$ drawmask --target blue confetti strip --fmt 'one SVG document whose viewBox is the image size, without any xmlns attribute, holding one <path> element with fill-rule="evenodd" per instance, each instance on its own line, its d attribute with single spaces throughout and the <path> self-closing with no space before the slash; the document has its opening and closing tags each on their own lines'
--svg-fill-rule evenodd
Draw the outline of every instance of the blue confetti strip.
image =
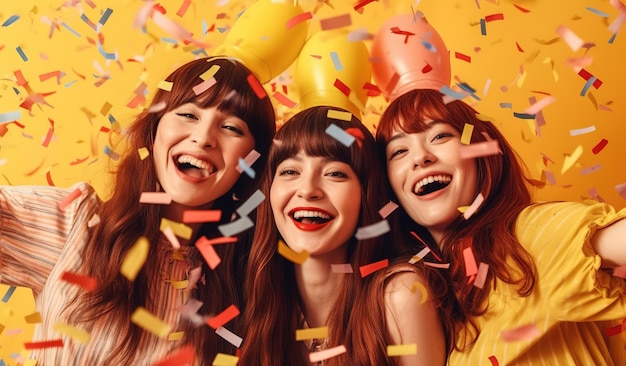
<svg viewBox="0 0 626 366">
<path fill-rule="evenodd" d="M 12 15 L 0 26 L 5 27 L 6 27 L 12 24 L 20 18 L 18 15 Z"/>
<path fill-rule="evenodd" d="M 266 197 L 260 190 L 256 190 L 254 194 L 243 203 L 236 211 L 241 217 L 249 215 L 252 211 L 258 207 L 258 205 L 262 203 Z"/>
<path fill-rule="evenodd" d="M 483 18 L 481 18 L 480 21 L 481 35 L 483 35 L 483 36 L 487 34 L 486 27 L 486 20 Z"/>
<path fill-rule="evenodd" d="M 536 114 L 532 114 L 522 113 L 515 112 L 513 113 L 514 117 L 522 119 L 535 119 Z"/>
<path fill-rule="evenodd" d="M 424 46 L 425 47 L 430 51 L 434 53 L 438 52 L 436 50 L 436 48 L 433 44 L 427 41 L 422 39 L 421 42 Z"/>
<path fill-rule="evenodd" d="M 9 303 L 8 302 L 16 289 L 16 287 L 14 286 L 10 286 L 7 290 L 5 294 L 2 299 L 2 302 L 7 303 Z"/>
<path fill-rule="evenodd" d="M 106 59 L 115 61 L 116 59 L 117 61 L 117 55 L 114 53 L 109 53 L 104 50 L 100 42 L 97 42 L 97 46 L 98 50 L 102 56 Z"/>
<path fill-rule="evenodd" d="M 65 88 L 67 88 L 71 86 L 72 85 L 77 82 L 77 80 L 73 80 L 69 82 L 64 85 Z"/>
<path fill-rule="evenodd" d="M 614 33 L 609 40 L 608 43 L 611 44 L 613 43 L 617 35 L 617 33 Z"/>
<path fill-rule="evenodd" d="M 28 61 L 28 59 L 24 52 L 19 45 L 16 49 L 17 52 L 23 61 Z"/>
<path fill-rule="evenodd" d="M 464 98 L 465 98 L 466 94 L 452 90 L 450 87 L 444 85 L 444 86 L 441 87 L 439 91 L 444 94 L 452 98 L 460 100 Z"/>
<path fill-rule="evenodd" d="M 334 67 L 336 71 L 341 71 L 343 70 L 343 66 L 341 62 L 337 53 L 333 51 L 333 52 L 330 53 L 331 58 L 333 62 Z"/>
<path fill-rule="evenodd" d="M 221 33 L 226 33 L 224 32 L 228 31 L 229 28 L 225 27 L 227 28 L 222 28 L 218 27 L 217 30 Z"/>
<path fill-rule="evenodd" d="M 255 177 L 255 171 L 249 166 L 245 163 L 244 159 L 240 158 L 239 158 L 238 162 L 238 166 L 251 178 L 254 179 Z"/>
<path fill-rule="evenodd" d="M 205 56 L 205 57 L 209 57 L 208 53 L 204 49 L 200 48 L 201 49 L 192 50 L 191 53 L 195 55 L 199 55 L 201 54 Z"/>
<path fill-rule="evenodd" d="M 70 27 L 64 22 L 62 22 L 61 25 L 76 36 L 80 38 L 81 36 L 81 35 Z"/>
<path fill-rule="evenodd" d="M 202 34 L 205 35 L 208 33 L 208 25 L 206 21 L 206 20 L 203 19 L 201 23 L 202 27 Z"/>
<path fill-rule="evenodd" d="M 346 132 L 335 124 L 330 124 L 324 132 L 343 144 L 348 147 L 355 141 L 355 137 Z"/>
<path fill-rule="evenodd" d="M 116 122 L 116 120 L 112 114 L 109 114 L 108 118 L 110 123 L 112 124 Z"/>
<path fill-rule="evenodd" d="M 0 366 L 7 366 L 4 360 L 5 359 L 0 359 Z"/>
<path fill-rule="evenodd" d="M 0 125 L 1 123 L 12 122 L 18 120 L 21 118 L 21 111 L 17 110 L 15 111 L 4 113 L 0 113 Z"/>
<path fill-rule="evenodd" d="M 588 79 L 583 88 L 581 91 L 580 96 L 585 96 L 587 92 L 589 89 L 597 79 L 595 76 L 593 76 Z"/>
<path fill-rule="evenodd" d="M 108 8 L 107 8 L 103 14 L 99 21 L 99 24 L 104 25 L 108 20 L 113 11 L 112 9 Z"/>
<path fill-rule="evenodd" d="M 609 14 L 603 12 L 597 9 L 591 7 L 587 7 L 587 11 L 588 10 L 602 17 L 608 18 L 609 16 Z"/>
<path fill-rule="evenodd" d="M 507 108 L 512 109 L 512 103 L 501 102 L 500 105 L 501 108 Z"/>
<path fill-rule="evenodd" d="M 161 40 L 167 43 L 174 44 L 174 45 L 178 44 L 178 41 L 175 39 L 166 37 L 162 37 Z"/>
</svg>

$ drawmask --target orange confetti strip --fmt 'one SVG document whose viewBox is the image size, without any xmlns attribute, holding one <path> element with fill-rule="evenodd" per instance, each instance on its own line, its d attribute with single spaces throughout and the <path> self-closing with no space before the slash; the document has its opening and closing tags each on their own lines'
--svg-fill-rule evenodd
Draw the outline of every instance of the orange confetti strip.
<svg viewBox="0 0 626 366">
<path fill-rule="evenodd" d="M 464 264 L 465 268 L 466 276 L 472 276 L 476 274 L 477 274 L 478 270 L 476 262 L 471 246 L 464 249 L 463 252 Z"/>
<path fill-rule="evenodd" d="M 61 280 L 77 285 L 83 288 L 88 291 L 92 291 L 96 289 L 97 285 L 97 281 L 94 277 L 79 275 L 65 270 L 61 276 Z"/>
<path fill-rule="evenodd" d="M 50 127 L 48 130 L 47 134 L 42 144 L 43 147 L 48 147 L 51 140 L 53 136 L 54 130 L 54 128 Z"/>
<path fill-rule="evenodd" d="M 215 222 L 219 222 L 221 218 L 222 212 L 221 210 L 187 210 L 183 212 L 182 223 L 196 223 Z"/>
<path fill-rule="evenodd" d="M 206 237 L 202 237 L 196 241 L 195 245 L 198 250 L 207 263 L 209 267 L 213 270 L 221 263 L 221 259 L 211 244 L 209 240 L 206 239 Z"/>
<path fill-rule="evenodd" d="M 183 17 L 191 4 L 191 0 L 184 0 L 180 7 L 176 13 L 179 17 Z"/>
<path fill-rule="evenodd" d="M 334 29 L 351 26 L 351 18 L 349 13 L 345 14 L 320 20 L 321 31 Z"/>
<path fill-rule="evenodd" d="M 57 339 L 55 340 L 44 341 L 36 342 L 25 342 L 23 347 L 27 350 L 50 348 L 63 347 L 63 340 L 61 339 Z"/>
<path fill-rule="evenodd" d="M 297 103 L 289 98 L 283 94 L 279 92 L 275 92 L 272 96 L 281 104 L 289 108 L 295 108 L 297 105 Z"/>
<path fill-rule="evenodd" d="M 216 316 L 206 321 L 206 322 L 211 328 L 216 329 L 224 325 L 234 318 L 240 314 L 239 309 L 235 305 L 231 305 L 226 309 Z"/>
<path fill-rule="evenodd" d="M 361 266 L 359 268 L 360 273 L 362 278 L 366 277 L 371 274 L 381 269 L 388 267 L 389 263 L 388 259 L 385 259 L 380 261 Z"/>
<path fill-rule="evenodd" d="M 503 330 L 501 333 L 501 339 L 507 342 L 530 340 L 538 337 L 542 334 L 535 324 L 528 324 L 520 327 L 508 330 Z"/>
<path fill-rule="evenodd" d="M 54 182 L 52 180 L 51 175 L 49 169 L 46 173 L 46 179 L 49 186 L 55 186 Z"/>
<path fill-rule="evenodd" d="M 311 19 L 313 18 L 313 16 L 311 12 L 306 12 L 295 16 L 286 22 L 286 29 L 289 30 L 294 27 L 301 23 Z"/>
<path fill-rule="evenodd" d="M 75 188 L 70 194 L 66 196 L 59 202 L 58 207 L 61 211 L 64 211 L 66 207 L 70 204 L 76 199 L 82 195 L 82 191 L 78 188 Z M 51 183 L 51 181 L 48 182 Z M 52 185 L 54 184 L 49 184 Z"/>
<path fill-rule="evenodd" d="M 179 349 L 175 352 L 164 359 L 152 365 L 153 366 L 172 366 L 187 365 L 191 365 L 195 364 L 196 356 L 195 350 L 192 346 L 188 345 Z"/>
<path fill-rule="evenodd" d="M 268 96 L 265 90 L 258 80 L 253 74 L 249 74 L 247 78 L 247 81 L 249 85 L 253 90 L 258 98 L 262 99 Z"/>
<path fill-rule="evenodd" d="M 522 47 L 521 47 L 517 41 L 516 42 L 516 46 L 518 50 L 518 51 L 523 53 L 525 52 Z"/>
<path fill-rule="evenodd" d="M 39 312 L 35 312 L 24 317 L 25 321 L 29 324 L 35 324 L 40 323 L 42 322 L 42 318 L 40 313 Z"/>
</svg>

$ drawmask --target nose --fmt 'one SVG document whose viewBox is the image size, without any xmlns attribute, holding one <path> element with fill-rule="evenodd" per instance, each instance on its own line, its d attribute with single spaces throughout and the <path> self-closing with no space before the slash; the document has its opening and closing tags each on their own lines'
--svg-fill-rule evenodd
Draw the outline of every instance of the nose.
<svg viewBox="0 0 626 366">
<path fill-rule="evenodd" d="M 428 150 L 428 149 L 424 147 L 417 150 L 414 156 L 414 161 L 413 159 L 414 167 L 415 168 L 419 167 L 424 168 L 436 162 L 436 158 L 432 152 Z"/>
<path fill-rule="evenodd" d="M 303 198 L 307 200 L 316 200 L 321 199 L 324 195 L 323 191 L 320 187 L 318 180 L 314 177 L 303 177 L 298 187 L 297 192 L 298 197 Z"/>
<path fill-rule="evenodd" d="M 191 134 L 191 141 L 201 148 L 212 148 L 216 146 L 216 140 L 215 135 L 216 131 L 213 130 L 211 121 L 201 121 L 196 124 Z"/>
</svg>

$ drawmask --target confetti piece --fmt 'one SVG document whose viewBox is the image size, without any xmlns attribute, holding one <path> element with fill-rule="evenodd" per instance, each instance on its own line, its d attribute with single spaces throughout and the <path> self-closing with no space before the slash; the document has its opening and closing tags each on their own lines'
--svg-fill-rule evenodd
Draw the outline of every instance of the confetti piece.
<svg viewBox="0 0 626 366">
<path fill-rule="evenodd" d="M 390 201 L 378 211 L 379 215 L 384 219 L 386 218 L 394 211 L 399 207 L 395 202 L 391 201 Z"/>
<path fill-rule="evenodd" d="M 276 92 L 272 95 L 279 103 L 288 108 L 294 108 L 299 104 L 294 101 L 290 99 L 286 96 L 285 95 L 280 93 L 281 92 Z"/>
<path fill-rule="evenodd" d="M 601 152 L 606 146 L 608 144 L 608 140 L 604 139 L 603 139 L 595 146 L 594 146 L 592 150 L 593 154 L 597 154 Z"/>
<path fill-rule="evenodd" d="M 157 87 L 162 90 L 169 91 L 167 92 L 171 91 L 171 90 L 173 86 L 173 82 L 165 81 L 166 80 L 162 80 L 158 83 Z"/>
<path fill-rule="evenodd" d="M 473 284 L 474 286 L 482 289 L 484 286 L 487 277 L 489 266 L 488 264 L 481 262 L 479 265 L 475 280 L 474 280 Z"/>
<path fill-rule="evenodd" d="M 537 102 L 533 104 L 524 111 L 525 114 L 534 115 L 538 113 L 543 110 L 543 108 L 552 103 L 556 101 L 556 97 L 548 96 Z"/>
<path fill-rule="evenodd" d="M 427 254 L 431 252 L 430 248 L 426 247 L 421 250 L 421 251 L 414 255 L 409 259 L 408 263 L 413 264 L 417 263 L 418 262 L 424 258 Z"/>
<path fill-rule="evenodd" d="M 535 324 L 529 324 L 514 329 L 504 330 L 501 333 L 501 337 L 503 341 L 508 342 L 530 340 L 538 337 L 542 334 Z"/>
<path fill-rule="evenodd" d="M 2 302 L 7 303 L 9 301 L 16 289 L 16 287 L 14 286 L 9 286 L 2 299 Z"/>
<path fill-rule="evenodd" d="M 504 20 L 504 14 L 502 13 L 497 13 L 495 14 L 488 15 L 485 17 L 485 21 L 488 22 L 499 20 Z"/>
<path fill-rule="evenodd" d="M 184 16 L 188 9 L 191 4 L 191 0 L 184 0 L 180 7 L 176 13 L 177 16 L 182 17 Z"/>
<path fill-rule="evenodd" d="M 233 345 L 238 348 L 240 348 L 242 341 L 243 343 L 243 338 L 240 337 L 234 333 L 227 329 L 223 327 L 218 327 L 215 333 Z"/>
<path fill-rule="evenodd" d="M 479 193 L 472 203 L 463 213 L 464 219 L 467 220 L 474 214 L 483 202 L 484 200 L 482 193 Z"/>
<path fill-rule="evenodd" d="M 353 8 L 353 9 L 358 12 L 360 13 L 363 11 L 363 7 L 375 1 L 380 1 L 378 0 L 362 0 L 355 4 Z"/>
<path fill-rule="evenodd" d="M 584 41 L 580 38 L 572 31 L 564 25 L 559 25 L 556 30 L 557 34 L 566 42 L 571 49 L 575 52 L 583 46 Z"/>
<path fill-rule="evenodd" d="M 345 27 L 351 26 L 351 18 L 349 13 L 348 13 L 320 20 L 321 31 Z"/>
<path fill-rule="evenodd" d="M 296 341 L 299 341 L 313 339 L 323 339 L 329 336 L 328 335 L 329 331 L 327 326 L 312 328 L 302 329 L 296 329 Z"/>
<path fill-rule="evenodd" d="M 143 147 L 138 149 L 138 153 L 140 157 L 141 161 L 142 160 L 146 159 L 150 154 L 149 151 L 146 147 Z"/>
<path fill-rule="evenodd" d="M 334 357 L 347 352 L 347 348 L 343 345 L 330 348 L 321 351 L 313 352 L 309 353 L 309 361 L 312 363 L 320 362 L 327 359 Z"/>
<path fill-rule="evenodd" d="M 215 222 L 219 222 L 221 218 L 222 212 L 221 210 L 186 210 L 183 212 L 182 223 L 196 223 Z"/>
<path fill-rule="evenodd" d="M 359 268 L 360 273 L 362 278 L 364 278 L 373 273 L 381 269 L 388 267 L 389 263 L 388 259 L 384 259 L 384 260 L 379 261 L 361 266 Z"/>
<path fill-rule="evenodd" d="M 379 222 L 362 227 L 358 228 L 355 234 L 355 238 L 358 240 L 364 240 L 377 237 L 382 235 L 390 231 L 389 223 L 385 220 L 378 221 Z"/>
<path fill-rule="evenodd" d="M 213 76 L 212 78 L 205 80 L 191 88 L 193 90 L 195 95 L 199 95 L 209 89 L 217 83 L 217 81 Z"/>
<path fill-rule="evenodd" d="M 442 93 L 442 94 L 455 100 L 460 100 L 464 99 L 467 95 L 466 93 L 462 92 L 456 91 L 445 85 L 438 90 Z"/>
<path fill-rule="evenodd" d="M 262 99 L 268 96 L 265 90 L 258 80 L 253 74 L 249 74 L 247 78 L 247 81 L 249 85 L 253 90 L 258 98 Z"/>
<path fill-rule="evenodd" d="M 158 362 L 153 364 L 152 366 L 169 366 L 192 365 L 195 363 L 196 355 L 194 348 L 190 345 L 186 345 L 176 351 L 170 355 Z"/>
<path fill-rule="evenodd" d="M 496 155 L 500 153 L 499 146 L 497 140 L 492 140 L 484 142 L 475 143 L 465 146 L 461 146 L 460 153 L 460 157 L 463 159 L 470 159 L 479 157 L 483 157 L 492 155 Z"/>
<path fill-rule="evenodd" d="M 120 273 L 130 281 L 134 281 L 135 278 L 139 271 L 142 267 L 147 257 L 149 249 L 149 245 L 148 240 L 144 237 L 140 237 L 133 245 L 128 251 L 125 256 L 120 268 Z"/>
<path fill-rule="evenodd" d="M 590 133 L 595 131 L 596 129 L 595 125 L 593 125 L 588 127 L 579 129 L 570 130 L 570 136 L 576 136 L 585 134 Z"/>
<path fill-rule="evenodd" d="M 103 14 L 98 22 L 101 25 L 105 25 L 105 24 L 108 20 L 110 16 L 113 12 L 113 10 L 109 8 L 107 8 Z"/>
<path fill-rule="evenodd" d="M 481 35 L 487 35 L 486 24 L 486 23 L 485 19 L 481 18 L 480 21 L 480 25 Z"/>
<path fill-rule="evenodd" d="M 331 264 L 331 272 L 334 273 L 344 274 L 349 273 L 353 273 L 353 269 L 350 263 L 346 263 L 344 264 Z"/>
<path fill-rule="evenodd" d="M 491 363 L 492 366 L 499 366 L 499 363 L 496 357 L 492 355 L 493 356 L 489 356 L 489 358 L 488 358 Z"/>
<path fill-rule="evenodd" d="M 100 219 L 99 215 L 95 214 L 90 218 L 90 219 L 88 222 L 88 227 L 93 227 L 98 224 L 100 223 Z"/>
<path fill-rule="evenodd" d="M 478 271 L 477 266 L 473 252 L 471 246 L 466 248 L 463 251 L 463 256 L 466 275 L 467 276 L 471 276 L 475 275 Z"/>
<path fill-rule="evenodd" d="M 192 228 L 182 223 L 176 222 L 165 218 L 161 218 L 160 230 L 163 231 L 166 227 L 170 227 L 174 234 L 179 237 L 186 239 L 190 239 L 193 231 Z"/>
<path fill-rule="evenodd" d="M 278 240 L 278 253 L 285 258 L 290 261 L 297 264 L 301 264 L 305 262 L 309 257 L 309 253 L 303 250 L 303 251 L 299 253 L 294 251 L 286 245 L 286 243 L 282 240 Z"/>
<path fill-rule="evenodd" d="M 184 335 L 184 331 L 181 331 L 177 332 L 173 332 L 168 335 L 168 341 L 177 341 L 182 340 Z"/>
<path fill-rule="evenodd" d="M 254 226 L 254 224 L 252 220 L 246 216 L 244 216 L 237 220 L 229 223 L 218 226 L 218 229 L 222 235 L 226 237 L 233 236 L 242 232 Z"/>
<path fill-rule="evenodd" d="M 207 320 L 206 322 L 211 328 L 216 329 L 221 327 L 240 314 L 239 309 L 235 305 L 231 305 L 213 318 Z"/>
<path fill-rule="evenodd" d="M 583 68 L 579 70 L 578 75 L 580 76 L 587 81 L 587 84 L 591 84 L 596 89 L 597 89 L 601 86 L 603 82 Z M 586 84 L 586 88 L 588 89 L 589 88 Z"/>
<path fill-rule="evenodd" d="M 1 26 L 4 27 L 6 27 L 12 24 L 20 18 L 18 15 L 13 15 L 8 18 L 8 19 L 3 22 Z"/>
<path fill-rule="evenodd" d="M 162 204 L 167 205 L 171 203 L 172 199 L 170 195 L 166 192 L 142 192 L 139 201 L 140 203 L 155 204 Z"/>
<path fill-rule="evenodd" d="M 16 50 L 21 59 L 25 62 L 28 61 L 28 58 L 20 46 L 16 47 Z"/>
<path fill-rule="evenodd" d="M 456 58 L 460 60 L 465 61 L 469 63 L 471 63 L 471 57 L 462 53 L 458 52 L 455 52 L 455 58 Z"/>
<path fill-rule="evenodd" d="M 412 344 L 387 345 L 387 356 L 391 357 L 409 355 L 413 355 L 417 354 L 417 344 L 414 343 Z"/>
<path fill-rule="evenodd" d="M 349 86 L 348 86 L 340 80 L 338 79 L 336 79 L 334 83 L 334 87 L 335 87 L 341 92 L 345 95 L 349 97 L 351 92 L 351 90 Z"/>
<path fill-rule="evenodd" d="M 618 193 L 623 199 L 626 199 L 626 183 L 622 183 L 615 186 L 615 189 Z"/>
<path fill-rule="evenodd" d="M 535 115 L 531 114 L 514 112 L 513 114 L 515 118 L 530 120 L 531 119 L 535 119 Z"/>
<path fill-rule="evenodd" d="M 301 23 L 311 19 L 313 18 L 313 16 L 311 12 L 306 12 L 297 15 L 292 18 L 286 22 L 286 29 L 288 30 L 296 26 Z"/>
<path fill-rule="evenodd" d="M 263 202 L 266 198 L 264 194 L 259 190 L 257 190 L 240 206 L 235 211 L 241 216 L 247 216 Z"/>
<path fill-rule="evenodd" d="M 82 191 L 78 188 L 76 188 L 68 195 L 62 198 L 63 199 L 59 202 L 58 207 L 61 211 L 64 211 L 68 205 L 69 205 L 75 200 L 82 195 Z"/>
<path fill-rule="evenodd" d="M 96 289 L 97 285 L 97 281 L 94 277 L 78 275 L 71 272 L 65 271 L 61 276 L 61 280 L 77 285 L 83 288 L 88 291 L 92 291 Z"/>
<path fill-rule="evenodd" d="M 0 124 L 13 122 L 21 119 L 21 111 L 17 110 L 15 111 L 14 111 L 3 113 L 0 114 Z"/>
<path fill-rule="evenodd" d="M 42 318 L 40 313 L 39 312 L 35 312 L 24 317 L 25 321 L 29 324 L 37 324 L 42 322 Z"/>
<path fill-rule="evenodd" d="M 204 259 L 207 263 L 209 267 L 213 270 L 221 263 L 221 259 L 218 254 L 213 247 L 212 243 L 204 236 L 196 241 L 195 245 L 198 250 L 201 254 Z"/>
<path fill-rule="evenodd" d="M 609 327 L 604 329 L 604 333 L 609 337 L 616 336 L 625 331 L 626 331 L 626 321 L 625 319 L 622 323 L 615 326 Z"/>
<path fill-rule="evenodd" d="M 90 334 L 87 332 L 70 325 L 61 322 L 57 322 L 53 327 L 53 330 L 69 337 L 75 341 L 81 344 L 87 344 L 90 338 Z"/>
<path fill-rule="evenodd" d="M 212 366 L 235 366 L 238 364 L 239 358 L 236 356 L 220 353 L 218 353 L 213 361 Z"/>
<path fill-rule="evenodd" d="M 332 119 L 334 119 L 346 121 L 351 121 L 352 119 L 352 115 L 350 112 L 346 112 L 332 109 L 329 109 L 327 114 L 327 118 Z"/>
<path fill-rule="evenodd" d="M 254 170 L 247 164 L 246 163 L 243 158 L 238 158 L 238 165 L 236 169 L 239 170 L 241 170 L 247 174 L 250 178 L 254 179 L 256 174 Z"/>
<path fill-rule="evenodd" d="M 564 159 L 563 165 L 561 170 L 561 174 L 563 174 L 571 168 L 578 160 L 582 155 L 583 151 L 582 145 L 578 145 L 574 151 L 571 155 L 566 155 Z"/>
<path fill-rule="evenodd" d="M 329 125 L 325 131 L 327 134 L 334 138 L 341 143 L 348 147 L 355 141 L 355 138 L 333 123 Z M 332 110 L 328 110 L 329 119 Z"/>
<path fill-rule="evenodd" d="M 474 129 L 474 125 L 466 123 L 465 122 L 460 141 L 462 144 L 469 145 L 470 143 L 472 134 Z"/>
<path fill-rule="evenodd" d="M 137 325 L 145 330 L 150 332 L 160 338 L 165 338 L 169 333 L 171 329 L 170 325 L 164 322 L 159 318 L 151 313 L 143 307 L 138 307 L 131 316 L 131 322 Z"/>
<path fill-rule="evenodd" d="M 23 347 L 27 350 L 41 349 L 48 348 L 52 348 L 63 347 L 63 340 L 61 339 L 57 339 L 53 340 L 46 341 L 32 342 L 25 342 Z"/>
</svg>

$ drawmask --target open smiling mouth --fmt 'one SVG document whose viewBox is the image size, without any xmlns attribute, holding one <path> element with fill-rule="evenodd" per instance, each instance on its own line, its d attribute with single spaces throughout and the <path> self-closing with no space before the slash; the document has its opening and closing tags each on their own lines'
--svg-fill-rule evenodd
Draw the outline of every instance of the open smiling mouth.
<svg viewBox="0 0 626 366">
<path fill-rule="evenodd" d="M 452 177 L 447 175 L 437 175 L 435 176 L 430 176 L 424 178 L 416 184 L 414 189 L 414 193 L 419 196 L 423 196 L 440 190 L 446 187 L 451 183 Z"/>
<path fill-rule="evenodd" d="M 314 231 L 323 228 L 327 224 L 335 218 L 329 214 L 325 212 L 318 211 L 312 210 L 297 210 L 290 213 L 291 218 L 292 218 L 295 225 L 300 229 L 306 231 Z"/>
<path fill-rule="evenodd" d="M 176 164 L 178 169 L 185 174 L 192 177 L 197 178 L 205 178 L 209 176 L 217 171 L 216 167 L 211 164 L 207 161 L 201 160 L 192 156 L 188 155 L 181 155 L 175 158 Z"/>
</svg>

